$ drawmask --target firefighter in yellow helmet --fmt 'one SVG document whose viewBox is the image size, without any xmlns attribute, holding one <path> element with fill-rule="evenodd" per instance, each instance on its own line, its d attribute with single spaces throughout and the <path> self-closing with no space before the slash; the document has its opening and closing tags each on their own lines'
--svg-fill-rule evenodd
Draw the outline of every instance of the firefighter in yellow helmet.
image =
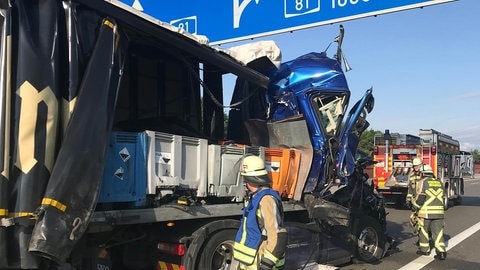
<svg viewBox="0 0 480 270">
<path fill-rule="evenodd" d="M 422 161 L 419 157 L 415 157 L 412 161 L 412 169 L 408 176 L 409 182 L 408 186 L 408 190 L 406 198 L 406 203 L 407 207 L 410 207 L 412 199 L 412 198 L 416 196 L 415 192 L 416 188 L 416 182 L 420 180 L 421 180 L 421 176 L 420 168 L 422 165 Z"/>
<path fill-rule="evenodd" d="M 421 173 L 420 169 L 422 165 L 422 161 L 419 157 L 415 157 L 412 161 L 412 168 L 408 176 L 409 183 L 408 184 L 408 189 L 406 197 L 406 204 L 407 208 L 412 208 L 412 201 L 416 194 L 416 188 L 417 182 L 421 181 Z M 412 210 L 409 219 L 410 223 L 412 227 L 412 230 L 415 235 L 418 235 L 419 230 L 418 229 L 418 221 L 417 212 Z M 417 246 L 420 241 L 416 241 Z"/>
<path fill-rule="evenodd" d="M 244 182 L 248 191 L 240 227 L 235 238 L 234 249 L 234 257 L 240 264 L 240 269 L 256 270 L 277 269 L 283 269 L 285 262 L 285 252 L 287 241 L 287 232 L 283 224 L 283 209 L 279 193 L 271 188 L 271 180 L 266 170 L 263 159 L 257 156 L 251 155 L 244 157 L 240 171 Z"/>
<path fill-rule="evenodd" d="M 434 243 L 434 247 L 436 251 L 435 259 L 445 260 L 447 255 L 443 234 L 444 230 L 444 205 L 443 201 L 444 191 L 442 182 L 434 177 L 431 167 L 428 165 L 423 165 L 421 170 L 422 174 L 422 180 L 417 183 L 417 195 L 412 201 L 413 208 L 417 211 L 419 234 L 419 249 L 416 254 L 423 255 L 429 255 L 431 250 L 430 243 L 430 239 Z"/>
</svg>

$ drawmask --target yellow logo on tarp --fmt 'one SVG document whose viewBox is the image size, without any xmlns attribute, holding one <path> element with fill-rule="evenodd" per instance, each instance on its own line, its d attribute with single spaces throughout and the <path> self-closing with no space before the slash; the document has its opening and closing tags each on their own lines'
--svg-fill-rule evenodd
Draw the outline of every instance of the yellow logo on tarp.
<svg viewBox="0 0 480 270">
<path fill-rule="evenodd" d="M 18 138 L 18 144 L 16 165 L 22 172 L 26 174 L 36 165 L 37 161 L 35 157 L 35 130 L 37 127 L 37 117 L 39 110 L 39 104 L 45 104 L 47 109 L 46 123 L 41 123 L 45 125 L 46 137 L 44 157 L 46 167 L 50 172 L 54 163 L 54 158 L 53 156 L 57 132 L 58 116 L 58 103 L 54 93 L 50 87 L 46 87 L 39 92 L 33 85 L 26 81 L 20 87 L 17 91 L 17 94 L 20 98 L 21 102 L 19 119 Z"/>
</svg>

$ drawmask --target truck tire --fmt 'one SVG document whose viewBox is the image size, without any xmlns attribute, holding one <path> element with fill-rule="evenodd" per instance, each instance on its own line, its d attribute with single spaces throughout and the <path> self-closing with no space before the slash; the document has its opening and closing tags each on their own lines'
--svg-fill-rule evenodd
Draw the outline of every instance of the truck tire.
<svg viewBox="0 0 480 270">
<path fill-rule="evenodd" d="M 462 198 L 459 194 L 453 201 L 454 205 L 460 205 L 462 202 Z"/>
<path fill-rule="evenodd" d="M 448 210 L 449 206 L 449 201 L 448 196 L 444 196 L 443 202 L 444 206 L 444 210 Z"/>
<path fill-rule="evenodd" d="M 233 261 L 233 247 L 235 236 L 237 231 L 232 229 L 226 229 L 215 233 L 208 239 L 202 249 L 198 267 L 201 269 L 210 269 L 214 270 L 219 269 L 228 269 L 228 265 L 230 265 Z"/>
<path fill-rule="evenodd" d="M 356 245 L 354 253 L 355 258 L 354 262 L 360 261 L 368 263 L 373 263 L 378 261 L 384 256 L 385 252 L 386 237 L 384 231 L 380 225 L 379 221 L 367 216 L 368 217 L 360 217 L 355 234 L 356 238 Z"/>
</svg>

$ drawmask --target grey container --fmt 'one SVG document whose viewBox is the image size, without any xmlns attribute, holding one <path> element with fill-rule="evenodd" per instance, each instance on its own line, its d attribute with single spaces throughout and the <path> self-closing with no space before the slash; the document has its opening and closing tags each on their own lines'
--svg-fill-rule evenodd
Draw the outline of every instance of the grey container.
<svg viewBox="0 0 480 270">
<path fill-rule="evenodd" d="M 230 198 L 234 201 L 242 201 L 245 191 L 242 180 L 239 173 L 243 157 L 248 154 L 252 154 L 264 158 L 265 152 L 264 147 L 235 145 L 227 145 L 223 146 L 217 145 L 208 145 L 208 171 L 207 175 L 208 181 L 208 196 L 212 196 Z"/>
<path fill-rule="evenodd" d="M 205 192 L 200 190 L 206 190 L 207 172 L 207 151 L 208 141 L 205 139 L 176 135 L 154 131 L 146 131 L 149 141 L 149 146 L 147 156 L 147 173 L 148 177 L 147 194 L 157 194 L 161 189 L 164 195 L 173 192 L 174 189 L 196 189 L 199 196 L 203 196 Z"/>
</svg>

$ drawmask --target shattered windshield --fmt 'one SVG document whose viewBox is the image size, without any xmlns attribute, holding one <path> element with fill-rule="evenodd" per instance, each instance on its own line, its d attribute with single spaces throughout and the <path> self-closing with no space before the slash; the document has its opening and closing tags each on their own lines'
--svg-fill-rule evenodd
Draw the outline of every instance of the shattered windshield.
<svg viewBox="0 0 480 270">
<path fill-rule="evenodd" d="M 339 127 L 344 115 L 345 109 L 345 95 L 325 94 L 314 97 L 312 101 L 313 107 L 319 120 L 320 124 L 324 130 L 326 135 L 334 135 Z"/>
</svg>

